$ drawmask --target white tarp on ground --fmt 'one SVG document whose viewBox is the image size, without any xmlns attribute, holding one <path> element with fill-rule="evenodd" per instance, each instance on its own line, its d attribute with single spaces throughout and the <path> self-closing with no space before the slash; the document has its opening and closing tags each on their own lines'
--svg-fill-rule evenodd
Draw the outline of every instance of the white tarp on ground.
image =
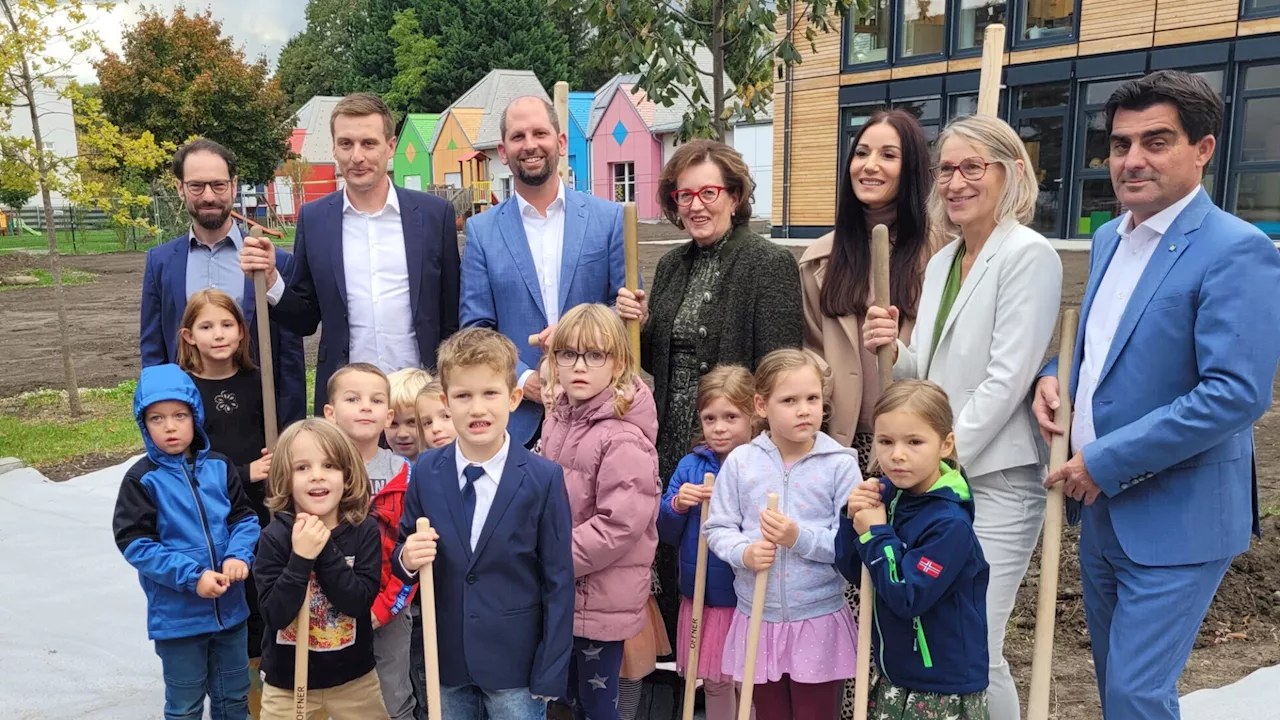
<svg viewBox="0 0 1280 720">
<path fill-rule="evenodd" d="M 144 598 L 135 575 L 113 544 L 111 517 L 119 484 L 131 461 L 62 483 L 51 483 L 34 470 L 24 469 L 0 475 L 0 604 L 5 616 L 0 629 L 0 705 L 4 717 L 25 720 L 148 720 L 162 717 L 163 685 L 159 662 L 146 635 Z M 1280 666 L 1265 668 L 1226 688 L 1194 692 L 1182 700 L 1183 720 L 1224 720 L 1280 718 Z"/>
</svg>

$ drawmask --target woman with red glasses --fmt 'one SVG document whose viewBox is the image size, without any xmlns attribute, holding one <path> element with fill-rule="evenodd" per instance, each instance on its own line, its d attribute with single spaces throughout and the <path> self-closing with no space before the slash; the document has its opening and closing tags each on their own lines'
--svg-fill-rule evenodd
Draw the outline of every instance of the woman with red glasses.
<svg viewBox="0 0 1280 720">
<path fill-rule="evenodd" d="M 742 155 L 724 143 L 696 139 L 679 147 L 661 172 L 657 197 L 667 219 L 690 234 L 690 242 L 673 248 L 660 261 L 648 292 L 619 289 L 616 309 L 622 318 L 642 320 L 642 367 L 653 375 L 659 422 L 659 470 L 665 487 L 679 460 L 691 450 L 699 424 L 695 404 L 700 378 L 718 365 L 741 365 L 754 373 L 757 362 L 774 349 L 801 346 L 803 317 L 799 272 L 792 252 L 749 230 L 754 183 Z M 658 570 L 663 589 L 658 601 L 671 637 L 676 637 L 678 605 L 674 551 L 665 547 L 659 550 Z"/>
</svg>

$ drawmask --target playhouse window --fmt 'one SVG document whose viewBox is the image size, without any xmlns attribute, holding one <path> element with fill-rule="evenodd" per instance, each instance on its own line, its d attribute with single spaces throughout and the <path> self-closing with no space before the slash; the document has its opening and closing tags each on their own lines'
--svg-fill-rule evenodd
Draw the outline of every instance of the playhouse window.
<svg viewBox="0 0 1280 720">
<path fill-rule="evenodd" d="M 633 162 L 612 163 L 613 189 L 613 197 L 616 202 L 635 202 L 635 171 Z"/>
</svg>

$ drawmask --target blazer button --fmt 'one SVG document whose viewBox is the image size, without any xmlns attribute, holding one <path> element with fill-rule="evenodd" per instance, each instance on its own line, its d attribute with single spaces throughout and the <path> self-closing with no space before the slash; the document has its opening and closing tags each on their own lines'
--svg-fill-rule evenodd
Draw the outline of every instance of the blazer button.
<svg viewBox="0 0 1280 720">
<path fill-rule="evenodd" d="M 705 326 L 698 329 L 698 334 L 700 338 L 707 338 L 707 330 Z"/>
<path fill-rule="evenodd" d="M 477 582 L 477 578 L 475 574 L 468 574 L 465 581 L 469 584 L 474 584 Z"/>
<path fill-rule="evenodd" d="M 712 298 L 711 292 L 707 291 L 709 292 L 704 292 L 703 297 L 703 301 L 706 302 L 710 302 Z"/>
<path fill-rule="evenodd" d="M 709 372 L 709 365 L 705 362 L 700 364 L 699 369 L 701 373 L 705 373 Z"/>
</svg>

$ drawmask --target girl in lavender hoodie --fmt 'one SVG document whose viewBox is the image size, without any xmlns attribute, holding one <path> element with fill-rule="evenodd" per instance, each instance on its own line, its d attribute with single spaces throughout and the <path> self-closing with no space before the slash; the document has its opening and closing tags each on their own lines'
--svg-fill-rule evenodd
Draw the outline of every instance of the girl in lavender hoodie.
<svg viewBox="0 0 1280 720">
<path fill-rule="evenodd" d="M 558 388 L 543 427 L 541 455 L 563 466 L 572 514 L 572 548 L 576 581 L 573 654 L 567 698 L 574 704 L 577 719 L 619 720 L 619 676 L 624 673 L 624 640 L 626 660 L 635 665 L 644 653 L 650 670 L 657 655 L 671 652 L 661 622 L 649 622 L 650 570 L 657 544 L 656 521 L 660 491 L 656 454 L 657 414 L 653 395 L 634 371 L 625 331 L 618 317 L 605 305 L 580 305 L 563 316 L 548 348 L 552 367 L 551 388 Z"/>
<path fill-rule="evenodd" d="M 818 430 L 823 418 L 823 374 L 816 358 L 798 349 L 775 350 L 760 361 L 756 374 L 756 414 L 767 421 L 768 431 L 734 450 L 721 465 L 705 529 L 710 551 L 734 567 L 737 608 L 723 653 L 723 672 L 742 682 L 753 682 L 755 715 L 770 720 L 833 718 L 838 715 L 840 683 L 855 673 L 856 623 L 844 599 L 844 579 L 835 567 L 835 538 L 848 494 L 861 480 L 855 453 Z M 769 571 L 755 678 L 743 678 L 747 635 L 756 571 Z M 766 510 L 767 494 L 779 495 L 779 510 Z"/>
</svg>

